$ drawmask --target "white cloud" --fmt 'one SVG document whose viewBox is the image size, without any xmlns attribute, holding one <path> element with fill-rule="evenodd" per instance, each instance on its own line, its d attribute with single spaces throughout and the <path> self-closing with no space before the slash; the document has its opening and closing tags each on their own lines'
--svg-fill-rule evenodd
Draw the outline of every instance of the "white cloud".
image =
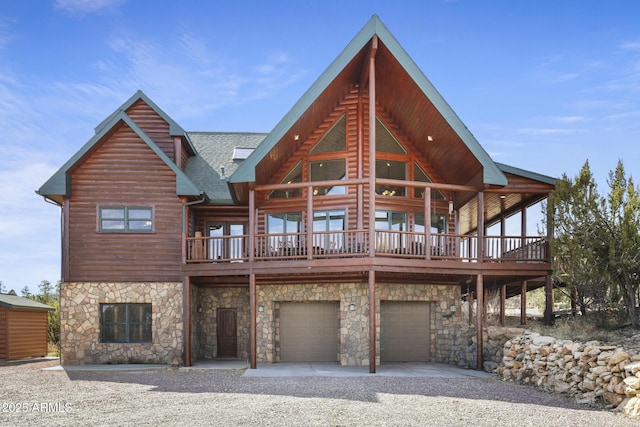
<svg viewBox="0 0 640 427">
<path fill-rule="evenodd" d="M 82 15 L 86 14 L 97 13 L 115 8 L 122 4 L 127 0 L 55 0 L 54 8 L 64 11 L 66 13 L 73 15 Z"/>
<path fill-rule="evenodd" d="M 580 132 L 582 131 L 577 129 L 557 128 L 534 128 L 528 127 L 530 128 L 521 128 L 516 130 L 516 133 L 520 134 L 533 135 L 568 135 Z"/>
<path fill-rule="evenodd" d="M 631 41 L 629 42 L 623 43 L 620 47 L 625 50 L 635 50 L 640 51 L 640 41 Z"/>
</svg>

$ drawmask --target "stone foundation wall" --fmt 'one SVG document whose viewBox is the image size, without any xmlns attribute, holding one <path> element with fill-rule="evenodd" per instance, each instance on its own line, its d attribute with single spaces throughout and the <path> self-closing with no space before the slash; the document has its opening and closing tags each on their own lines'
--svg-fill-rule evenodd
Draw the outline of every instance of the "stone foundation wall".
<svg viewBox="0 0 640 427">
<path fill-rule="evenodd" d="M 183 325 L 182 314 L 183 296 L 183 283 L 63 283 L 61 287 L 61 365 L 118 363 L 155 363 L 177 365 L 183 364 Z M 152 303 L 152 343 L 100 343 L 100 303 Z"/>
<path fill-rule="evenodd" d="M 586 403 L 599 399 L 613 406 L 618 406 L 621 411 L 636 416 L 640 413 L 640 399 L 636 397 L 640 388 L 640 355 L 620 347 L 602 345 L 596 341 L 584 343 L 565 340 L 560 340 L 528 331 L 506 342 L 504 346 L 504 355 L 502 364 L 497 371 L 504 379 L 533 384 L 553 392 L 575 395 L 579 400 Z"/>
<path fill-rule="evenodd" d="M 369 334 L 368 283 L 343 283 L 338 284 L 258 285 L 256 289 L 257 304 L 264 306 L 264 313 L 257 312 L 257 362 L 262 363 L 271 363 L 280 361 L 279 344 L 279 318 L 278 311 L 280 302 L 325 301 L 339 301 L 339 331 L 340 363 L 345 366 L 369 366 Z M 459 288 L 455 286 L 437 285 L 378 284 L 376 305 L 377 311 L 377 347 L 376 364 L 380 363 L 379 351 L 380 347 L 380 300 L 401 301 L 431 301 L 431 362 L 457 363 L 457 353 L 458 330 L 461 326 L 460 299 Z M 355 311 L 350 311 L 348 306 L 355 303 Z M 456 311 L 451 311 L 451 305 L 456 306 Z"/>
<path fill-rule="evenodd" d="M 250 321 L 249 288 L 197 288 L 192 297 L 195 307 L 195 311 L 192 315 L 195 333 L 195 338 L 193 342 L 195 350 L 192 354 L 193 360 L 200 359 L 213 359 L 217 357 L 217 308 L 236 308 L 237 336 L 238 344 L 237 353 L 238 359 L 248 360 L 250 352 Z"/>
</svg>

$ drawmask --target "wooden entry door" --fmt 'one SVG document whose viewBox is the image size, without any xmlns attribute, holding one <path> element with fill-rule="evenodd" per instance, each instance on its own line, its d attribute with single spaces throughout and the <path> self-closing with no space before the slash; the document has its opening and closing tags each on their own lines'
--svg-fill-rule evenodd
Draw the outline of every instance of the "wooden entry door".
<svg viewBox="0 0 640 427">
<path fill-rule="evenodd" d="M 235 308 L 223 308 L 217 310 L 217 358 L 237 358 L 237 312 Z"/>
</svg>

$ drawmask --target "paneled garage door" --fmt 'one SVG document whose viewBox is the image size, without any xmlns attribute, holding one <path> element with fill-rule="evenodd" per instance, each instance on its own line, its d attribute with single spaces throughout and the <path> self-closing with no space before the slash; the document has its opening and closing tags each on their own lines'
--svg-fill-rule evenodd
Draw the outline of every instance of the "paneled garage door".
<svg viewBox="0 0 640 427">
<path fill-rule="evenodd" d="M 414 361 L 424 362 L 429 361 L 430 336 L 429 302 L 409 302 L 381 301 L 380 308 L 380 322 L 381 346 L 380 353 L 381 361 L 409 362 Z"/>
<path fill-rule="evenodd" d="M 312 302 L 308 303 L 280 303 L 280 360 L 284 362 L 305 362 L 338 361 L 339 343 L 339 327 L 338 302 Z"/>
</svg>

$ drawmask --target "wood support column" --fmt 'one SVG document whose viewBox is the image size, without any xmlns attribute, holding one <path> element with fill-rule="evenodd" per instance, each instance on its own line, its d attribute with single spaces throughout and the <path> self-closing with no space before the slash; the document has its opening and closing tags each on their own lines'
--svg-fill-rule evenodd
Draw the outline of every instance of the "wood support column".
<svg viewBox="0 0 640 427">
<path fill-rule="evenodd" d="M 375 270 L 369 270 L 368 281 L 369 311 L 369 373 L 376 373 L 376 333 L 377 329 L 376 318 L 376 301 Z"/>
<path fill-rule="evenodd" d="M 483 274 L 478 274 L 476 281 L 476 293 L 477 301 L 476 324 L 477 332 L 476 336 L 477 344 L 477 370 L 483 371 L 483 327 L 484 301 L 483 302 L 484 293 Z"/>
<path fill-rule="evenodd" d="M 521 300 L 520 307 L 521 305 L 520 320 L 520 324 L 522 325 L 526 325 L 527 323 L 527 281 L 522 281 L 521 284 Z"/>
<path fill-rule="evenodd" d="M 375 191 L 376 169 L 375 165 L 376 153 L 376 87 L 375 56 L 377 51 L 378 39 L 374 34 L 369 60 L 368 69 L 369 93 L 369 109 L 368 113 L 369 141 L 368 140 L 369 148 L 368 152 L 369 160 L 369 213 L 368 217 L 369 239 L 369 257 L 373 258 L 375 255 Z"/>
<path fill-rule="evenodd" d="M 255 191 L 252 187 L 249 190 L 249 240 L 248 244 L 249 256 L 249 261 L 253 263 L 255 256 L 255 241 L 256 227 L 257 221 L 255 209 Z"/>
<path fill-rule="evenodd" d="M 473 292 L 469 290 L 468 293 L 468 324 L 472 326 L 473 320 L 473 308 L 474 300 L 475 300 Z"/>
<path fill-rule="evenodd" d="M 189 276 L 185 276 L 183 282 L 183 310 L 184 314 L 183 316 L 184 322 L 183 329 L 184 337 L 183 335 L 184 349 L 184 363 L 186 367 L 192 366 L 191 339 L 192 324 L 191 307 L 191 282 Z"/>
<path fill-rule="evenodd" d="M 425 238 L 424 247 L 425 253 L 425 257 L 428 261 L 431 257 L 432 250 L 431 245 L 432 244 L 431 239 L 431 188 L 426 187 L 428 188 L 424 188 L 424 218 Z"/>
<path fill-rule="evenodd" d="M 477 197 L 477 229 L 476 227 L 478 241 L 477 246 L 477 254 L 478 262 L 481 263 L 484 261 L 485 254 L 484 229 L 484 192 L 478 192 Z M 478 294 L 478 298 L 480 301 L 481 296 Z"/>
<path fill-rule="evenodd" d="M 500 286 L 500 324 L 504 327 L 506 323 L 506 288 L 507 286 L 508 285 L 504 284 Z"/>
<path fill-rule="evenodd" d="M 257 330 L 256 319 L 257 314 L 256 299 L 256 282 L 255 273 L 251 272 L 249 276 L 250 298 L 250 316 L 251 320 L 250 325 L 250 369 L 257 369 L 257 349 L 256 345 L 257 343 L 256 334 Z"/>
<path fill-rule="evenodd" d="M 544 323 L 547 325 L 552 325 L 554 322 L 553 308 L 554 304 L 553 297 L 553 286 L 551 274 L 547 274 L 545 282 L 545 302 Z"/>
</svg>

